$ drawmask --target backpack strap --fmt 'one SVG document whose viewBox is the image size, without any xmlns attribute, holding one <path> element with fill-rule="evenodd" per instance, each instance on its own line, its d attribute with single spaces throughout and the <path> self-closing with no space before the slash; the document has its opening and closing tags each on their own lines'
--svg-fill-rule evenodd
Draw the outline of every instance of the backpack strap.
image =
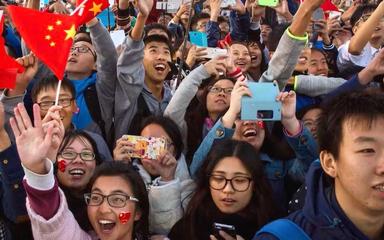
<svg viewBox="0 0 384 240">
<path fill-rule="evenodd" d="M 105 124 L 103 119 L 102 118 L 101 113 L 101 109 L 99 104 L 97 92 L 95 83 L 86 88 L 84 92 L 84 96 L 87 107 L 92 119 L 99 127 L 102 133 L 102 135 L 106 140 L 107 138 L 105 130 Z"/>
<path fill-rule="evenodd" d="M 280 240 L 289 240 L 293 239 L 298 240 L 311 240 L 311 239 L 297 224 L 292 221 L 288 219 L 278 219 L 266 225 L 259 230 L 256 234 L 257 237 L 263 233 L 268 233 L 273 235 L 279 239 Z"/>
<path fill-rule="evenodd" d="M 142 122 L 145 118 L 150 116 L 152 115 L 144 98 L 143 93 L 140 93 L 137 100 L 137 110 L 132 120 L 127 133 L 131 135 L 140 135 L 140 133 L 138 131 L 140 127 Z"/>
</svg>

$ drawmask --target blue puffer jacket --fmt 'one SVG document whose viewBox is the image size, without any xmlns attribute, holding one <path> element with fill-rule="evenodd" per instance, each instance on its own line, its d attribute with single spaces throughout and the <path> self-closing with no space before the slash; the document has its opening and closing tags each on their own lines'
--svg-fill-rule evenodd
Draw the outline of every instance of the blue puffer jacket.
<svg viewBox="0 0 384 240">
<path fill-rule="evenodd" d="M 362 233 L 348 218 L 342 210 L 337 202 L 334 192 L 333 187 L 326 183 L 325 178 L 326 175 L 322 169 L 319 161 L 314 161 L 311 166 L 306 177 L 307 193 L 303 209 L 290 214 L 287 218 L 294 222 L 305 231 L 312 240 L 368 240 L 369 238 Z M 253 238 L 253 240 L 277 240 L 279 239 L 267 233 L 263 233 Z"/>
</svg>

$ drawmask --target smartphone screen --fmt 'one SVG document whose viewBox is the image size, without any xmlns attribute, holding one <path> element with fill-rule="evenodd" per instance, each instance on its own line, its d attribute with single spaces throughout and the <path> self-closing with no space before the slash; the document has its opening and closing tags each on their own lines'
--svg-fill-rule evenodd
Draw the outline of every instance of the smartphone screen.
<svg viewBox="0 0 384 240">
<path fill-rule="evenodd" d="M 279 0 L 259 0 L 258 3 L 258 5 L 262 6 L 266 6 L 273 7 L 277 6 L 279 2 Z"/>
<path fill-rule="evenodd" d="M 223 224 L 219 223 L 214 223 L 213 226 L 213 235 L 219 240 L 225 240 L 219 233 L 219 231 L 223 231 L 235 239 L 236 239 L 236 231 L 234 226 L 232 225 Z"/>
</svg>

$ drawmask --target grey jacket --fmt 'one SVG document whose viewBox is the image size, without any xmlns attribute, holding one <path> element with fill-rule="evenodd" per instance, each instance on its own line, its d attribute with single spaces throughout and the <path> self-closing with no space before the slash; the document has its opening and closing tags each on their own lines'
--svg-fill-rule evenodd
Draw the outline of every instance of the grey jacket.
<svg viewBox="0 0 384 240">
<path fill-rule="evenodd" d="M 192 195 L 195 189 L 195 182 L 191 179 L 184 156 L 182 154 L 178 161 L 174 181 L 166 182 L 161 181 L 159 177 L 152 181 L 151 177 L 141 164 L 136 161 L 133 162 L 133 165 L 138 166 L 140 174 L 147 187 L 150 207 L 149 222 L 149 229 L 151 234 L 158 234 L 167 235 L 175 223 L 183 216 Z"/>
<path fill-rule="evenodd" d="M 185 118 L 186 111 L 189 104 L 196 94 L 200 85 L 204 79 L 210 78 L 210 74 L 205 69 L 204 65 L 200 65 L 200 66 L 191 71 L 181 83 L 175 92 L 164 113 L 164 115 L 170 117 L 178 126 L 182 133 L 183 141 L 186 147 L 188 130 Z"/>
<path fill-rule="evenodd" d="M 262 75 L 259 82 L 271 82 L 275 80 L 278 82 L 279 88 L 281 90 L 284 88 L 289 78 L 291 77 L 302 49 L 306 46 L 307 41 L 303 41 L 291 38 L 287 33 L 288 29 L 287 29 L 280 40 L 277 48 L 272 58 L 269 63 L 268 68 Z"/>
<path fill-rule="evenodd" d="M 298 75 L 296 79 L 295 90 L 298 93 L 306 95 L 311 97 L 315 97 L 326 94 L 330 92 L 345 83 L 348 80 L 341 78 L 334 78 L 321 76 L 305 75 Z"/>
<path fill-rule="evenodd" d="M 143 40 L 135 41 L 128 34 L 122 45 L 123 50 L 117 61 L 117 82 L 106 81 L 104 85 L 109 85 L 108 98 L 114 104 L 109 104 L 107 109 L 102 108 L 104 121 L 111 122 L 114 116 L 115 130 L 115 140 L 119 139 L 122 135 L 126 134 L 137 111 L 138 105 L 138 98 L 141 92 L 151 113 L 155 115 L 162 115 L 172 96 L 171 90 L 168 86 L 164 85 L 164 89 L 163 98 L 161 102 L 158 101 L 144 84 L 145 70 L 142 62 L 144 57 L 144 44 Z M 114 105 L 114 109 L 110 107 Z"/>
</svg>

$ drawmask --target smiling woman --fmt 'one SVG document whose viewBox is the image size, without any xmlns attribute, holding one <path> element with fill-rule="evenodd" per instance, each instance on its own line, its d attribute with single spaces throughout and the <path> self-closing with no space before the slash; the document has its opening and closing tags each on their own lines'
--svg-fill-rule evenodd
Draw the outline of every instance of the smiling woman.
<svg viewBox="0 0 384 240">
<path fill-rule="evenodd" d="M 82 229 L 87 231 L 92 229 L 91 225 L 87 218 L 86 205 L 84 201 L 83 196 L 87 189 L 86 188 L 95 170 L 96 166 L 101 163 L 99 152 L 93 139 L 85 132 L 81 130 L 72 130 L 67 132 L 59 148 L 55 165 L 56 173 L 59 185 L 63 191 L 67 199 L 68 207 L 74 215 Z"/>
</svg>

